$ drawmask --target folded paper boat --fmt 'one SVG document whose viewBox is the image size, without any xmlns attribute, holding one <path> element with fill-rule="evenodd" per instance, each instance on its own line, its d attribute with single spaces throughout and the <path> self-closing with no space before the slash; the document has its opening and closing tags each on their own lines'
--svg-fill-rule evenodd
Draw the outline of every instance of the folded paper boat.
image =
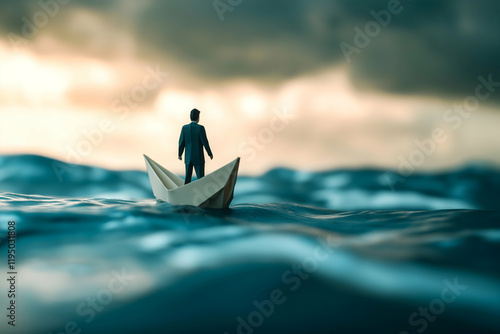
<svg viewBox="0 0 500 334">
<path fill-rule="evenodd" d="M 184 186 L 184 180 L 166 169 L 144 154 L 148 174 L 154 195 L 157 200 L 169 203 L 173 205 L 188 205 L 197 206 L 205 208 L 227 208 L 233 199 L 234 189 L 236 183 L 240 159 L 238 158 L 221 168 L 202 178 L 188 184 Z"/>
</svg>

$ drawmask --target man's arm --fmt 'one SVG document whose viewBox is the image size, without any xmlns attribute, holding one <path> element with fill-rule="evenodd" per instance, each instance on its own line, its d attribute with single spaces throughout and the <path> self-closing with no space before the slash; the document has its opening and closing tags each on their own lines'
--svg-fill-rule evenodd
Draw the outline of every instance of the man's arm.
<svg viewBox="0 0 500 334">
<path fill-rule="evenodd" d="M 213 155 L 211 150 L 209 144 L 206 134 L 205 128 L 202 125 L 200 135 L 201 135 L 201 139 L 202 143 L 206 150 L 210 158 L 213 159 Z"/>
<path fill-rule="evenodd" d="M 184 127 L 181 131 L 179 142 L 178 159 L 181 160 L 182 160 L 182 156 L 185 146 L 184 131 Z"/>
</svg>

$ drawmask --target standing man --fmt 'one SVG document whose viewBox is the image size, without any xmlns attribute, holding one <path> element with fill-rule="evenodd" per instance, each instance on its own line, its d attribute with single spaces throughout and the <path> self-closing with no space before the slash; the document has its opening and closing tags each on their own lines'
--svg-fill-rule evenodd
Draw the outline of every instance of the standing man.
<svg viewBox="0 0 500 334">
<path fill-rule="evenodd" d="M 211 151 L 204 127 L 198 124 L 200 117 L 200 111 L 196 109 L 192 109 L 190 115 L 191 123 L 183 126 L 182 129 L 179 142 L 179 152 L 178 157 L 182 162 L 182 156 L 184 149 L 186 149 L 185 156 L 186 175 L 185 184 L 191 183 L 192 172 L 194 166 L 198 180 L 204 176 L 204 166 L 205 162 L 203 148 L 205 148 L 210 158 L 213 159 L 213 155 Z"/>
</svg>

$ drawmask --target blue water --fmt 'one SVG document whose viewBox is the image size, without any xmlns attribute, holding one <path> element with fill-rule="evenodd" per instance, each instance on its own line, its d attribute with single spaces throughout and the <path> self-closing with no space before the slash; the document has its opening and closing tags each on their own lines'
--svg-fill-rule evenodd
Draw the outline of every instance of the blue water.
<svg viewBox="0 0 500 334">
<path fill-rule="evenodd" d="M 228 210 L 212 210 L 156 204 L 145 172 L 110 171 L 93 167 L 69 166 L 43 156 L 0 156 L 0 255 L 5 259 L 7 222 L 16 220 L 18 288 L 16 329 L 6 324 L 5 311 L 1 312 L 0 333 L 380 333 L 500 333 L 500 172 L 493 168 L 476 164 L 445 172 L 413 175 L 395 184 L 396 174 L 378 170 L 338 170 L 313 173 L 278 168 L 258 177 L 239 177 L 233 203 Z M 5 310 L 7 285 L 3 278 L 0 287 L 0 307 Z M 0 261 L 1 272 L 7 273 L 6 260 Z"/>
</svg>

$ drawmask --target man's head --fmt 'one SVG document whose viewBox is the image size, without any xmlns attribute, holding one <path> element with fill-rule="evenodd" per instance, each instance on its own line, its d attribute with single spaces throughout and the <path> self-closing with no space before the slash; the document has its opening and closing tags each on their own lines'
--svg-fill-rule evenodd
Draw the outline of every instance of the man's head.
<svg viewBox="0 0 500 334">
<path fill-rule="evenodd" d="M 200 111 L 197 109 L 192 109 L 190 115 L 190 117 L 191 121 L 195 121 L 198 122 L 199 120 Z"/>
</svg>

